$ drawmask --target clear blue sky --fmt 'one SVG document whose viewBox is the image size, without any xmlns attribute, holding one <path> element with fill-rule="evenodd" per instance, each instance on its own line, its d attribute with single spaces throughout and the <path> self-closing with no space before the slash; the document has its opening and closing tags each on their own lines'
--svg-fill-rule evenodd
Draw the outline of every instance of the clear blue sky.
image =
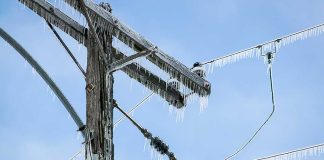
<svg viewBox="0 0 324 160">
<path fill-rule="evenodd" d="M 324 22 L 323 0 L 251 0 L 247 1 L 239 0 L 188 0 L 178 1 L 166 0 L 162 1 L 152 0 L 111 0 L 114 14 L 122 20 L 168 53 L 188 66 L 197 61 L 204 61 L 255 45 L 262 42 Z M 180 160 L 216 160 L 223 159 L 247 141 L 271 111 L 271 102 L 267 71 L 262 59 L 248 59 L 216 70 L 206 78 L 212 83 L 212 93 L 209 100 L 209 107 L 200 114 L 198 102 L 187 106 L 184 122 L 176 124 L 175 115 L 169 115 L 168 105 L 156 96 L 134 113 L 135 119 L 154 134 L 159 136 L 169 144 L 171 149 Z M 38 159 L 55 160 L 67 160 L 81 149 L 81 139 L 77 139 L 77 128 L 57 98 L 53 98 L 42 79 L 32 73 L 32 69 L 15 50 L 0 39 L 0 157 L 4 160 L 34 160 Z M 324 35 L 295 43 L 280 50 L 273 65 L 277 109 L 273 117 L 252 143 L 235 159 L 242 160 L 252 159 L 324 142 L 324 87 L 323 83 Z M 61 88 L 85 121 L 85 83 L 81 74 L 55 38 L 38 15 L 21 5 L 18 1 L 0 0 L 0 26 L 19 41 L 47 71 Z M 143 152 L 144 138 L 128 121 L 124 121 L 116 128 L 114 138 L 116 160 L 151 160 L 150 151 Z M 123 108 L 129 109 L 149 93 L 138 82 L 133 82 L 123 73 L 117 72 L 115 78 L 115 97 Z M 63 37 L 85 68 L 86 54 L 85 48 L 79 48 L 76 42 L 67 36 Z M 119 118 L 120 114 L 116 113 L 114 119 Z"/>
</svg>

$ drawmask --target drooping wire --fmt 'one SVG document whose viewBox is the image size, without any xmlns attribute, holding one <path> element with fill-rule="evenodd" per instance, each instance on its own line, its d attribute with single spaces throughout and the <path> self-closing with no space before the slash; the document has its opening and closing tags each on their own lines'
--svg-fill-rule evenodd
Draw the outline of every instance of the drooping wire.
<svg viewBox="0 0 324 160">
<path fill-rule="evenodd" d="M 152 93 L 151 93 L 143 99 L 134 107 L 126 114 L 132 115 L 130 114 L 134 113 L 135 110 L 142 106 L 142 104 L 144 104 L 150 97 L 154 95 L 153 91 Z M 127 118 L 126 116 L 122 116 L 118 121 L 114 123 L 114 128 L 118 126 L 119 122 L 120 123 Z"/>
<path fill-rule="evenodd" d="M 272 110 L 270 114 L 266 120 L 264 122 L 253 135 L 245 144 L 234 153 L 231 155 L 225 158 L 225 160 L 231 159 L 231 158 L 235 156 L 248 146 L 257 135 L 261 129 L 265 126 L 273 115 L 275 111 L 275 98 L 273 85 L 272 70 L 272 66 L 273 54 L 272 52 L 268 52 L 265 56 L 267 56 L 268 64 L 269 79 L 270 83 L 271 96 L 272 106 Z"/>
<path fill-rule="evenodd" d="M 61 102 L 72 118 L 78 127 L 79 131 L 81 132 L 83 137 L 85 137 L 85 132 L 84 130 L 85 126 L 83 122 L 77 113 L 74 108 L 66 97 L 61 90 L 47 73 L 40 65 L 31 55 L 27 50 L 26 50 L 12 37 L 0 27 L 0 37 L 1 37 L 6 41 L 24 58 L 36 71 L 46 83 L 52 90 L 53 92 L 58 98 Z"/>
<path fill-rule="evenodd" d="M 77 60 L 73 54 L 64 42 L 62 38 L 60 36 L 55 29 L 52 24 L 47 21 L 46 21 L 48 25 L 56 37 L 65 49 L 74 62 L 77 66 L 83 75 L 85 77 L 86 77 L 86 73 L 85 71 Z"/>
</svg>

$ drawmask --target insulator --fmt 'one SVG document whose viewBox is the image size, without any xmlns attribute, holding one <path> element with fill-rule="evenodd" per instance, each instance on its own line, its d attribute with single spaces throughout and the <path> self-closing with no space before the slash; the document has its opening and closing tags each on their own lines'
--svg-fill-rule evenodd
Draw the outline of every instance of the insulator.
<svg viewBox="0 0 324 160">
<path fill-rule="evenodd" d="M 192 66 L 194 67 L 190 70 L 194 73 L 195 73 L 199 76 L 203 78 L 207 77 L 206 76 L 206 73 L 204 67 L 198 62 L 197 62 Z"/>
<path fill-rule="evenodd" d="M 175 89 L 179 90 L 180 88 L 180 84 L 178 80 L 174 78 L 171 78 L 168 82 L 168 86 L 170 86 Z"/>
<path fill-rule="evenodd" d="M 102 2 L 98 5 L 107 11 L 111 13 L 112 11 L 111 5 L 108 3 Z"/>
</svg>

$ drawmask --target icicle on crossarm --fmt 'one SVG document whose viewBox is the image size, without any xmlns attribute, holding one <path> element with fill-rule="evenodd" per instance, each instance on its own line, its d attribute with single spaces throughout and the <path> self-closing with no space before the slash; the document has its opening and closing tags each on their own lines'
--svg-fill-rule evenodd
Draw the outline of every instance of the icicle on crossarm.
<svg viewBox="0 0 324 160">
<path fill-rule="evenodd" d="M 241 51 L 235 52 L 219 58 L 209 61 L 202 63 L 202 65 L 208 65 L 208 69 L 211 73 L 215 67 L 221 67 L 225 65 L 230 64 L 245 58 L 249 58 L 257 56 L 261 55 L 260 54 L 260 49 L 265 52 L 270 51 L 272 51 L 276 49 L 279 49 L 284 46 L 288 45 L 297 41 L 306 39 L 310 37 L 316 36 L 322 34 L 324 31 L 324 24 L 322 24 L 315 26 L 295 33 L 264 43 Z"/>
<path fill-rule="evenodd" d="M 133 63 L 121 69 L 123 71 L 131 78 L 135 79 L 136 80 L 143 85 L 164 99 L 170 104 L 178 108 L 184 107 L 185 103 L 182 95 L 179 91 L 171 87 L 172 86 L 167 86 L 167 82 L 166 82 L 140 65 Z M 124 54 L 117 50 L 113 48 L 112 51 L 113 55 L 115 59 L 113 60 L 117 60 L 122 59 L 126 57 Z"/>
<path fill-rule="evenodd" d="M 89 0 L 84 1 L 88 9 L 90 17 L 95 21 L 97 26 L 99 30 L 107 30 L 107 26 L 114 25 L 113 37 L 114 36 L 126 44 L 133 48 L 136 52 L 148 49 L 155 46 L 155 45 L 147 40 L 142 36 L 129 27 L 122 23 L 115 17 L 113 17 L 110 13 L 99 6 L 95 4 Z M 182 83 L 196 93 L 201 96 L 205 96 L 210 94 L 210 83 L 197 75 L 193 73 L 185 66 L 159 49 L 156 53 L 146 58 L 173 77 L 178 79 Z M 63 0 L 67 3 L 80 12 L 81 11 L 77 1 L 75 0 Z"/>
<path fill-rule="evenodd" d="M 318 144 L 320 145 L 315 145 L 310 147 L 299 149 L 287 152 L 279 154 L 266 157 L 257 159 L 254 160 L 305 160 L 310 157 L 312 157 L 324 155 L 324 144 Z"/>
<path fill-rule="evenodd" d="M 86 29 L 75 21 L 56 8 L 48 2 L 44 0 L 19 0 L 19 2 L 20 2 L 29 8 L 50 23 L 61 29 L 72 37 L 80 43 L 84 44 L 85 46 L 85 41 Z"/>
<path fill-rule="evenodd" d="M 172 105 L 178 107 L 183 107 L 184 105 L 183 99 L 181 93 L 169 87 L 165 89 L 161 87 L 166 85 L 165 81 L 160 81 L 159 78 L 150 72 L 148 72 L 145 68 L 141 67 L 137 70 L 137 67 L 132 64 L 122 69 L 122 70 L 132 78 L 136 80 L 159 95 Z M 49 8 L 55 8 L 50 4 L 43 0 L 19 0 L 24 4 L 29 7 L 33 10 L 51 23 L 58 27 L 73 37 L 72 31 L 75 30 L 78 36 L 73 36 L 77 40 L 79 39 L 75 37 L 82 37 L 83 43 L 87 34 L 87 29 L 80 25 L 76 22 L 63 13 L 56 9 L 54 9 L 56 14 L 55 15 L 55 19 L 49 19 L 45 17 L 52 16 L 49 12 L 45 14 L 45 11 L 49 11 Z M 117 56 L 117 60 L 121 59 L 126 57 L 120 52 L 115 51 L 113 48 L 114 56 Z M 66 27 L 71 29 L 63 29 Z"/>
</svg>

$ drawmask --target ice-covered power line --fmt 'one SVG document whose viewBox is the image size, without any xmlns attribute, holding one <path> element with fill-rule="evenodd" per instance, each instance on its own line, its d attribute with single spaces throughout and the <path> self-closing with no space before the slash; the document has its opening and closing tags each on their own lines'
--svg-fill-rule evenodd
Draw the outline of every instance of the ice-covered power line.
<svg viewBox="0 0 324 160">
<path fill-rule="evenodd" d="M 81 119 L 76 112 L 73 107 L 56 84 L 55 83 L 49 76 L 47 73 L 38 63 L 21 45 L 8 34 L 0 27 L 0 36 L 6 41 L 23 57 L 33 68 L 43 79 L 47 84 L 53 91 L 54 93 L 59 99 L 69 113 L 81 132 L 83 133 L 83 137 L 86 134 L 83 132 L 84 124 Z"/>
<path fill-rule="evenodd" d="M 132 115 L 136 109 L 138 109 L 140 107 L 155 94 L 153 92 L 151 93 L 143 99 L 128 112 L 128 115 Z M 118 121 L 117 120 L 114 124 L 114 128 L 118 126 L 118 124 L 122 122 L 124 119 L 125 121 L 126 116 L 121 117 Z"/>
<path fill-rule="evenodd" d="M 208 72 L 212 72 L 215 67 L 221 67 L 238 61 L 245 58 L 249 58 L 257 56 L 260 56 L 261 50 L 264 52 L 273 51 L 276 47 L 276 49 L 280 49 L 282 47 L 300 40 L 302 40 L 315 36 L 322 34 L 324 31 L 324 23 L 319 25 L 318 25 L 301 31 L 272 40 L 265 43 L 261 44 L 236 52 L 205 62 L 201 64 L 205 67 L 207 64 Z"/>
<path fill-rule="evenodd" d="M 286 152 L 274 155 L 272 155 L 267 157 L 255 159 L 256 160 L 305 160 L 310 157 L 319 156 L 323 155 L 324 153 L 324 144 L 318 144 L 320 145 L 316 145 L 304 148 L 299 149 Z"/>
<path fill-rule="evenodd" d="M 264 122 L 253 135 L 245 144 L 234 153 L 231 155 L 225 158 L 225 160 L 226 160 L 230 159 L 234 157 L 248 146 L 254 139 L 264 126 L 268 123 L 270 119 L 273 115 L 275 111 L 275 98 L 273 85 L 272 70 L 272 64 L 274 56 L 272 55 L 275 53 L 269 52 L 263 56 L 266 56 L 267 61 L 268 65 L 269 78 L 270 84 L 271 96 L 272 106 L 272 110 L 270 114 L 266 120 Z"/>
</svg>

